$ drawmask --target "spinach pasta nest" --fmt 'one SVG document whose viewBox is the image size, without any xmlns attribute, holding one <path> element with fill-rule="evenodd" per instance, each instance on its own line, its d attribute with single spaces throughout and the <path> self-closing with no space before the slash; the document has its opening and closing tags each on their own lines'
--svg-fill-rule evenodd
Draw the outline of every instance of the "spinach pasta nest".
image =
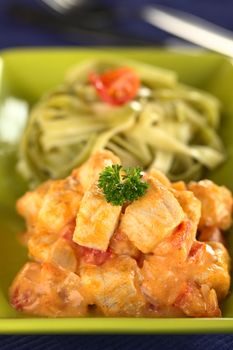
<svg viewBox="0 0 233 350">
<path fill-rule="evenodd" d="M 114 152 L 121 160 L 123 166 L 138 166 L 148 170 L 155 168 L 163 172 L 173 181 L 181 180 L 199 179 L 203 168 L 212 169 L 219 165 L 225 158 L 222 142 L 216 132 L 220 122 L 219 101 L 213 96 L 198 89 L 181 84 L 174 72 L 145 64 L 128 60 L 103 59 L 85 62 L 72 69 L 67 75 L 62 85 L 58 86 L 46 95 L 32 108 L 27 125 L 21 142 L 18 168 L 22 175 L 36 184 L 48 178 L 61 178 L 68 175 L 72 169 L 79 166 L 93 154 L 104 149 Z"/>
</svg>

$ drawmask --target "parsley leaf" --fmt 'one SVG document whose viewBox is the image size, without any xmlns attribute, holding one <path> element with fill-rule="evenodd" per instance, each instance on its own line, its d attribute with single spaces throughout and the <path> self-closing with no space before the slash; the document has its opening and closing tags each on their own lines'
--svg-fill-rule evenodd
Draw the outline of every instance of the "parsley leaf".
<svg viewBox="0 0 233 350">
<path fill-rule="evenodd" d="M 107 166 L 102 172 L 99 177 L 98 186 L 102 190 L 105 195 L 106 201 L 114 205 L 122 205 L 126 202 L 131 202 L 139 198 L 144 195 L 148 187 L 148 183 L 144 182 L 142 179 L 141 168 L 136 167 L 134 168 L 124 168 L 120 165 L 116 164 L 118 165 Z"/>
</svg>

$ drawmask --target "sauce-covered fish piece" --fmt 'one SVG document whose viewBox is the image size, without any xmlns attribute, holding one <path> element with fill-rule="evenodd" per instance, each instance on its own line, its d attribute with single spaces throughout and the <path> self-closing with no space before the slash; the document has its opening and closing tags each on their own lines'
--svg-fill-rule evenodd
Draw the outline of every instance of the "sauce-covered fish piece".
<svg viewBox="0 0 233 350">
<path fill-rule="evenodd" d="M 176 246 L 175 250 L 177 255 L 179 254 L 181 259 L 185 260 L 187 257 L 193 243 L 196 240 L 197 230 L 201 214 L 201 203 L 194 195 L 191 191 L 187 191 L 181 190 L 179 191 L 172 189 L 172 192 L 184 211 L 186 218 L 186 226 L 184 231 L 183 229 L 183 235 L 175 230 L 171 236 L 171 239 L 168 238 L 164 241 L 169 241 L 174 247 L 174 242 L 178 240 L 178 234 L 180 237 L 180 247 Z M 173 251 L 174 254 L 174 248 Z"/>
<path fill-rule="evenodd" d="M 143 280 L 142 287 L 144 293 L 158 308 L 163 310 L 165 306 L 175 307 L 181 310 L 185 315 L 195 317 L 211 317 L 220 316 L 221 314 L 217 301 L 223 299 L 228 293 L 230 286 L 229 263 L 229 256 L 224 246 L 220 243 L 206 243 L 194 241 L 186 260 L 180 260 L 175 247 L 173 246 L 175 252 L 159 248 L 164 246 L 164 242 L 157 246 L 153 255 L 146 255 L 142 269 Z"/>
<path fill-rule="evenodd" d="M 95 182 L 90 188 L 86 191 L 83 197 L 81 202 L 79 211 L 77 215 L 76 221 L 76 225 L 73 237 L 73 241 L 83 246 L 87 247 L 101 250 L 106 251 L 108 247 L 110 239 L 113 234 L 118 223 L 121 211 L 121 206 L 115 206 L 107 202 L 104 196 L 98 188 Z"/>
<path fill-rule="evenodd" d="M 107 202 L 102 192 L 97 185 L 97 180 L 100 172 L 106 167 L 117 163 L 120 164 L 120 159 L 108 151 L 102 151 L 95 154 L 81 167 L 73 173 L 73 176 L 77 177 L 81 182 L 85 192 L 81 202 L 79 211 L 76 220 L 76 225 L 73 237 L 73 241 L 85 247 L 106 251 L 108 247 L 110 239 L 118 223 L 121 210 L 121 206 L 114 206 L 110 203 Z"/>
<path fill-rule="evenodd" d="M 190 255 L 187 268 L 190 272 L 190 276 L 193 275 L 193 279 L 200 285 L 205 284 L 209 286 L 210 288 L 215 290 L 219 300 L 225 298 L 229 291 L 230 285 L 230 259 L 229 254 L 225 247 L 221 243 L 213 242 L 209 242 L 206 244 L 202 242 L 194 242 L 193 247 L 190 252 Z"/>
<path fill-rule="evenodd" d="M 88 188 L 90 186 L 97 180 L 100 173 L 106 166 L 110 166 L 113 164 L 119 164 L 121 163 L 120 159 L 111 152 L 106 150 L 102 150 L 94 154 L 80 167 L 76 169 L 72 172 L 72 177 L 79 180 L 81 184 L 84 191 L 86 191 Z"/>
<path fill-rule="evenodd" d="M 69 222 L 76 217 L 81 201 L 83 194 L 82 188 L 79 182 L 71 177 L 69 177 L 64 180 L 58 180 L 52 181 L 48 190 L 43 200 L 43 202 L 37 218 L 36 227 L 35 229 L 39 231 L 44 231 L 52 234 L 60 232 L 65 225 Z"/>
<path fill-rule="evenodd" d="M 109 247 L 112 252 L 120 256 L 121 255 L 126 255 L 134 258 L 137 260 L 140 258 L 141 254 L 141 253 L 136 247 L 129 239 L 127 235 L 118 229 L 117 229 L 111 239 Z"/>
<path fill-rule="evenodd" d="M 46 263 L 40 264 L 33 262 L 29 262 L 21 270 L 16 277 L 10 289 L 10 301 L 13 307 L 19 311 L 23 311 L 27 313 L 43 316 L 60 317 L 85 316 L 87 312 L 87 305 L 84 298 L 79 276 L 73 273 L 60 268 L 52 264 Z"/>
<path fill-rule="evenodd" d="M 225 237 L 219 228 L 215 226 L 205 226 L 207 227 L 203 227 L 198 236 L 198 240 L 200 241 L 207 242 L 215 242 L 222 243 L 225 247 L 226 245 Z"/>
<path fill-rule="evenodd" d="M 132 203 L 127 207 L 120 223 L 120 230 L 126 234 L 130 240 L 134 243 L 136 247 L 144 253 L 152 252 L 157 244 L 172 233 L 175 227 L 178 226 L 184 217 L 184 213 L 179 203 L 172 193 L 160 182 L 150 177 L 148 179 L 149 187 L 145 195 Z"/>
<path fill-rule="evenodd" d="M 192 182 L 188 185 L 188 189 L 193 192 L 196 197 L 200 200 L 202 205 L 201 216 L 199 224 L 199 228 L 201 229 L 205 226 L 215 226 L 223 230 L 227 230 L 230 226 L 232 222 L 232 209 L 233 201 L 231 192 L 224 186 L 219 186 L 215 184 L 209 180 L 202 180 L 198 182 Z"/>
<path fill-rule="evenodd" d="M 34 228 L 36 224 L 38 219 L 38 215 L 43 204 L 44 199 L 47 192 L 51 184 L 51 181 L 47 181 L 41 185 L 35 190 L 26 192 L 22 197 L 18 199 L 16 206 L 18 213 L 22 216 L 23 216 L 26 221 L 27 226 L 28 230 L 32 231 Z"/>
<path fill-rule="evenodd" d="M 195 280 L 195 276 L 202 272 L 201 263 L 191 267 L 184 263 L 180 264 L 180 262 L 169 256 L 156 256 L 154 255 L 146 257 L 142 270 L 143 280 L 142 289 L 145 294 L 153 304 L 157 305 L 157 308 L 162 310 L 166 307 L 174 308 L 181 312 L 185 315 L 193 317 L 216 317 L 221 315 L 220 308 L 219 310 L 217 295 L 215 289 L 210 286 L 210 284 L 202 283 Z M 207 286 L 204 290 L 206 293 L 203 292 L 203 285 Z"/>
<path fill-rule="evenodd" d="M 76 253 L 74 247 L 70 244 L 70 240 L 67 240 L 66 236 L 68 235 L 72 237 L 75 225 L 73 220 L 66 225 L 60 232 L 52 234 L 45 231 L 36 231 L 32 233 L 29 237 L 27 244 L 30 258 L 34 259 L 38 262 L 51 262 L 57 265 L 70 271 L 76 271 L 77 267 L 77 258 Z"/>
<path fill-rule="evenodd" d="M 221 317 L 221 311 L 219 307 L 216 293 L 214 289 L 210 289 L 208 285 L 204 285 L 198 286 L 197 284 L 190 282 L 186 282 L 182 286 L 179 294 L 173 304 L 176 307 L 183 311 L 185 316 L 194 317 Z"/>
<path fill-rule="evenodd" d="M 85 295 L 90 304 L 95 304 L 102 314 L 106 316 L 141 316 L 145 311 L 146 302 L 140 289 L 141 281 L 141 274 L 134 259 L 127 256 L 120 256 L 122 257 L 117 257 L 107 260 L 103 265 L 99 266 L 88 264 L 84 265 L 81 269 L 80 274 L 83 287 L 86 290 Z"/>
</svg>

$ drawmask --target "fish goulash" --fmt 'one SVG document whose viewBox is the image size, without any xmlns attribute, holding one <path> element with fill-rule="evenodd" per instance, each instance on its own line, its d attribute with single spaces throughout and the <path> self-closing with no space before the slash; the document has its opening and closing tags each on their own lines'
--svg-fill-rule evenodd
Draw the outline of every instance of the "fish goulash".
<svg viewBox="0 0 233 350">
<path fill-rule="evenodd" d="M 101 151 L 91 156 L 89 160 L 63 180 L 49 180 L 32 192 L 28 192 L 18 200 L 17 207 L 19 213 L 26 221 L 27 229 L 24 238 L 28 248 L 30 261 L 25 264 L 14 280 L 10 288 L 10 301 L 13 307 L 19 311 L 30 314 L 52 317 L 74 317 L 96 315 L 102 316 L 161 317 L 221 317 L 219 303 L 228 295 L 230 284 L 230 257 L 225 247 L 223 231 L 228 230 L 232 221 L 232 196 L 229 190 L 223 186 L 219 186 L 208 180 L 186 184 L 182 181 L 171 183 L 165 175 L 155 169 L 143 174 L 138 168 L 123 168 L 120 164 L 120 159 L 109 151 Z"/>
</svg>

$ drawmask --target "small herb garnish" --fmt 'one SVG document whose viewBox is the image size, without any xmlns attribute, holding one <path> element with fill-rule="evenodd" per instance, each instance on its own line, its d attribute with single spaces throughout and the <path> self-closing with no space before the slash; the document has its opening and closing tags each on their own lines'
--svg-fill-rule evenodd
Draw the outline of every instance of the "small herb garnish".
<svg viewBox="0 0 233 350">
<path fill-rule="evenodd" d="M 103 190 L 104 196 L 105 194 L 106 201 L 114 205 L 122 205 L 126 202 L 131 202 L 135 200 L 144 195 L 146 191 L 149 186 L 146 182 L 142 181 L 142 172 L 141 168 L 137 167 L 133 168 L 124 168 L 120 165 L 116 164 L 118 165 L 107 166 L 102 172 L 99 177 L 98 183 L 98 187 Z"/>
</svg>

